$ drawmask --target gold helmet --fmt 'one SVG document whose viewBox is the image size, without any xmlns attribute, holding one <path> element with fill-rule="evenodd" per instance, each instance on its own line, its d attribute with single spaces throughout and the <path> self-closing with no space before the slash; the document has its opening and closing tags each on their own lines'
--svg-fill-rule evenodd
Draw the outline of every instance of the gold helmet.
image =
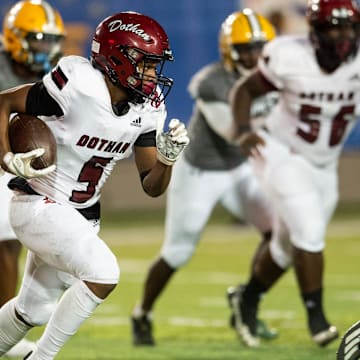
<svg viewBox="0 0 360 360">
<path fill-rule="evenodd" d="M 229 15 L 222 24 L 219 35 L 219 46 L 222 60 L 226 69 L 230 71 L 237 71 L 243 74 L 250 72 L 256 65 L 257 59 L 264 44 L 275 37 L 275 30 L 269 21 L 262 16 L 247 8 L 240 12 L 235 12 Z"/>
<path fill-rule="evenodd" d="M 12 6 L 5 16 L 3 24 L 3 40 L 4 48 L 15 62 L 19 63 L 27 67 L 31 71 L 35 73 L 45 73 L 49 71 L 51 67 L 60 58 L 62 44 L 65 33 L 63 21 L 58 11 L 53 8 L 50 4 L 42 0 L 26 0 L 18 2 Z"/>
</svg>

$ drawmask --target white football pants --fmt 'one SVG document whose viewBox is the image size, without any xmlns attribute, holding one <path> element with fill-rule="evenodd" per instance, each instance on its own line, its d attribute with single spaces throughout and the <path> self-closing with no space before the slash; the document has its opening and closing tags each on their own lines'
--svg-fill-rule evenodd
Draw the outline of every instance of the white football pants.
<svg viewBox="0 0 360 360">
<path fill-rule="evenodd" d="M 18 238 L 30 251 L 27 257 L 24 276 L 17 300 L 16 308 L 26 321 L 35 325 L 43 323 L 50 314 L 63 291 L 77 279 L 96 283 L 109 284 L 117 284 L 119 279 L 119 268 L 116 257 L 102 239 L 98 237 L 99 224 L 86 220 L 78 211 L 71 207 L 60 205 L 41 196 L 24 194 L 15 192 L 10 208 L 10 218 L 12 226 Z"/>
<path fill-rule="evenodd" d="M 335 209 L 338 199 L 338 187 L 337 164 L 322 168 L 316 166 L 299 154 L 292 153 L 289 148 L 282 144 L 267 133 L 260 132 L 267 145 L 259 147 L 262 157 L 251 158 L 251 163 L 262 187 L 275 212 L 274 214 L 275 224 L 273 228 L 273 237 L 270 244 L 271 253 L 278 265 L 284 268 L 291 264 L 291 245 L 309 252 L 321 252 L 325 246 L 326 229 Z"/>
<path fill-rule="evenodd" d="M 206 224 L 215 206 L 220 203 L 233 215 L 253 225 L 261 232 L 271 231 L 271 212 L 258 184 L 257 179 L 253 176 L 252 169 L 247 162 L 231 170 L 221 171 L 214 171 L 204 170 L 194 167 L 181 157 L 174 166 L 172 177 L 167 194 L 165 237 L 161 252 L 162 256 L 171 267 L 178 268 L 187 262 L 193 254 Z"/>
</svg>

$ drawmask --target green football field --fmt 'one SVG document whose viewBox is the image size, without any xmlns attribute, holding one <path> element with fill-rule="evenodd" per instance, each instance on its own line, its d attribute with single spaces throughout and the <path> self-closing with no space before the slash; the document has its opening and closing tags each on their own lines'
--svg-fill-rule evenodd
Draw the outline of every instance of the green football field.
<svg viewBox="0 0 360 360">
<path fill-rule="evenodd" d="M 154 312 L 156 347 L 136 348 L 132 346 L 130 332 L 129 315 L 142 290 L 143 279 L 151 262 L 157 255 L 163 236 L 162 222 L 159 217 L 154 221 L 142 214 L 128 217 L 121 215 L 104 218 L 101 234 L 117 255 L 121 268 L 121 281 L 115 290 L 65 346 L 57 358 L 62 359 L 177 360 L 233 360 L 237 359 L 256 360 L 260 359 L 297 360 L 335 360 L 337 347 L 340 340 L 323 349 L 316 347 L 312 342 L 307 331 L 304 312 L 292 270 L 288 272 L 263 300 L 260 316 L 280 332 L 280 337 L 270 342 L 263 342 L 259 349 L 246 349 L 238 340 L 234 332 L 228 325 L 229 311 L 225 297 L 226 287 L 246 281 L 252 255 L 259 240 L 255 231 L 251 228 L 232 223 L 228 218 L 212 221 L 206 229 L 197 252 L 190 263 L 175 275 L 172 281 L 157 304 Z M 329 318 L 343 333 L 351 324 L 360 319 L 360 213 L 350 216 L 345 214 L 335 217 L 329 228 L 327 239 L 325 282 L 325 305 Z M 33 329 L 28 338 L 35 339 L 40 336 L 42 329 Z"/>
</svg>

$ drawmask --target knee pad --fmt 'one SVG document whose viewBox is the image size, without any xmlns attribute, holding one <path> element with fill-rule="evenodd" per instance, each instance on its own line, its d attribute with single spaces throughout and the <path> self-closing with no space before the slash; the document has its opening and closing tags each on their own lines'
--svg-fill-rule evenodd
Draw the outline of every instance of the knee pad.
<svg viewBox="0 0 360 360">
<path fill-rule="evenodd" d="M 178 223 L 167 227 L 166 230 L 165 240 L 162 246 L 161 255 L 172 268 L 176 269 L 182 266 L 190 260 L 194 252 L 199 240 L 203 226 L 201 223 L 195 221 L 195 218 L 190 221 L 182 223 L 180 227 Z"/>
<path fill-rule="evenodd" d="M 73 259 L 70 271 L 75 277 L 83 281 L 85 281 L 102 284 L 116 284 L 119 282 L 120 274 L 120 268 L 116 257 L 104 241 L 95 235 L 89 233 L 89 236 L 83 238 L 78 246 L 80 252 L 78 257 Z"/>
<path fill-rule="evenodd" d="M 112 284 L 117 285 L 120 280 L 120 267 L 118 263 L 118 261 L 115 255 L 113 253 L 112 255 L 112 259 L 111 263 L 110 260 L 103 269 L 102 275 L 103 279 L 101 279 L 101 283 Z"/>
<path fill-rule="evenodd" d="M 310 252 L 319 252 L 323 250 L 325 246 L 326 222 L 318 219 L 312 219 L 314 220 L 302 225 L 301 228 L 296 231 L 293 231 L 291 238 L 291 241 L 296 248 Z"/>
<path fill-rule="evenodd" d="M 161 254 L 163 258 L 173 269 L 177 269 L 186 264 L 191 258 L 194 252 L 195 248 L 195 244 L 191 242 L 187 241 L 182 243 L 180 242 L 173 244 L 167 244 L 165 243 L 162 249 Z"/>
<path fill-rule="evenodd" d="M 287 246 L 281 246 L 281 244 L 277 242 L 271 241 L 270 243 L 270 247 L 269 247 L 271 255 L 275 263 L 281 268 L 285 270 L 286 269 L 291 266 L 292 262 L 291 251 L 291 246 L 290 242 Z"/>
<path fill-rule="evenodd" d="M 109 253 L 106 257 L 106 261 L 100 261 L 96 263 L 90 264 L 87 273 L 89 274 L 80 274 L 79 278 L 84 281 L 87 281 L 102 284 L 118 284 L 120 277 L 120 268 L 117 259 L 114 254 L 109 251 Z"/>
</svg>

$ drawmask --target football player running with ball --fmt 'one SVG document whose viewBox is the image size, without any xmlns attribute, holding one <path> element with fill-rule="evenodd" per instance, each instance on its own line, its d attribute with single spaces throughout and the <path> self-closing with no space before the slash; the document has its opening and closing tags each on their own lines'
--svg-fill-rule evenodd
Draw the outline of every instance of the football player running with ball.
<svg viewBox="0 0 360 360">
<path fill-rule="evenodd" d="M 60 58 L 65 33 L 62 19 L 59 13 L 46 1 L 36 1 L 25 0 L 17 3 L 11 7 L 4 17 L 3 26 L 3 35 L 0 44 L 0 91 L 23 84 L 40 80 Z M 12 192 L 6 185 L 13 175 L 7 174 L 0 178 L 0 201 L 1 205 L 0 218 L 0 307 L 15 295 L 18 281 L 18 260 L 22 246 L 10 225 L 9 210 Z M 5 355 L 9 357 L 25 356 L 35 345 L 24 338 Z"/>
<path fill-rule="evenodd" d="M 294 266 L 300 293 L 306 310 L 308 328 L 312 339 L 318 346 L 325 346 L 338 338 L 338 331 L 328 320 L 323 307 L 323 294 L 324 252 L 326 230 L 338 200 L 338 159 L 347 136 L 355 124 L 359 109 L 358 105 L 360 93 L 359 10 L 357 3 L 351 0 L 309 0 L 307 8 L 307 18 L 310 29 L 308 36 L 289 36 L 279 37 L 264 47 L 257 71 L 244 82 L 238 82 L 231 93 L 232 107 L 237 129 L 233 137 L 238 140 L 244 153 L 248 155 L 264 191 L 273 205 L 275 216 L 272 239 L 258 258 L 244 291 L 238 301 L 238 323 L 236 327 L 240 335 L 247 331 L 255 339 L 255 321 L 261 296 L 272 287 L 288 267 Z M 266 129 L 250 132 L 250 111 L 252 100 L 274 90 L 279 91 L 279 101 L 266 120 Z"/>
<path fill-rule="evenodd" d="M 194 75 L 189 85 L 189 91 L 195 102 L 194 110 L 189 127 L 191 143 L 175 167 L 167 198 L 165 237 L 160 256 L 152 265 L 147 275 L 141 301 L 135 306 L 131 318 L 134 345 L 151 345 L 155 343 L 152 331 L 151 313 L 155 302 L 175 272 L 189 261 L 196 249 L 202 233 L 215 206 L 220 203 L 234 216 L 251 224 L 261 233 L 263 239 L 258 248 L 258 253 L 271 236 L 271 213 L 248 163 L 237 145 L 230 142 L 232 126 L 232 114 L 227 99 L 230 90 L 237 80 L 249 74 L 255 67 L 263 46 L 275 36 L 274 29 L 265 18 L 249 9 L 237 12 L 228 16 L 222 25 L 219 38 L 221 61 L 206 66 Z M 261 98 L 252 108 L 252 117 L 260 118 L 273 106 L 274 96 Z M 276 335 L 265 329 L 264 337 L 272 337 Z M 238 289 L 228 295 L 232 298 Z"/>
<path fill-rule="evenodd" d="M 166 114 L 164 102 L 173 81 L 161 74 L 164 63 L 173 59 L 167 36 L 162 27 L 152 18 L 133 12 L 121 12 L 107 18 L 99 24 L 93 37 L 90 60 L 77 56 L 64 56 L 52 71 L 35 84 L 29 84 L 2 92 L 0 96 L 0 155 L 3 169 L 17 175 L 8 185 L 14 190 L 10 211 L 11 224 L 18 238 L 28 249 L 24 278 L 18 295 L 0 308 L 0 357 L 21 340 L 32 327 L 47 324 L 35 350 L 26 359 L 53 359 L 67 341 L 114 289 L 119 279 L 119 267 L 115 255 L 98 235 L 100 214 L 99 202 L 101 189 L 117 162 L 134 154 L 143 189 L 151 197 L 159 196 L 166 190 L 171 176 L 172 167 L 189 141 L 184 125 L 177 119 L 170 120 L 168 133 L 163 130 Z M 23 112 L 35 115 L 42 115 L 53 132 L 57 142 L 57 155 L 56 170 L 47 168 L 40 170 L 33 169 L 27 155 L 11 153 L 7 137 L 8 119 L 11 112 Z"/>
</svg>

